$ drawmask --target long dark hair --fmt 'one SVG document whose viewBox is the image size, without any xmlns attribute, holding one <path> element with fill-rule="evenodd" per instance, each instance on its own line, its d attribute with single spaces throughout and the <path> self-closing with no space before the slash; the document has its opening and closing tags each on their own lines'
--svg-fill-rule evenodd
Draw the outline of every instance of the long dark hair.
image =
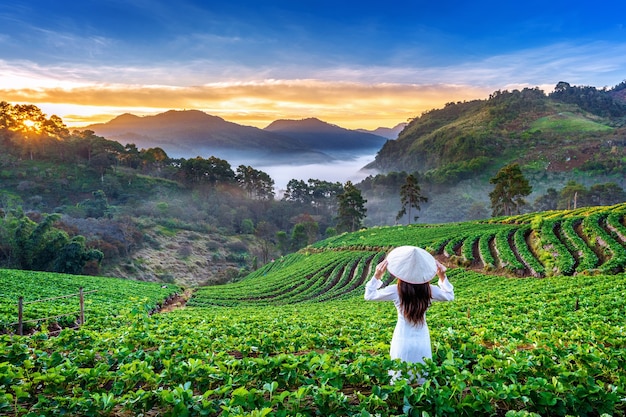
<svg viewBox="0 0 626 417">
<path fill-rule="evenodd" d="M 398 291 L 400 300 L 400 304 L 405 318 L 411 323 L 417 325 L 423 325 L 425 322 L 425 313 L 431 304 L 432 295 L 430 285 L 428 282 L 423 284 L 412 284 L 398 279 Z"/>
</svg>

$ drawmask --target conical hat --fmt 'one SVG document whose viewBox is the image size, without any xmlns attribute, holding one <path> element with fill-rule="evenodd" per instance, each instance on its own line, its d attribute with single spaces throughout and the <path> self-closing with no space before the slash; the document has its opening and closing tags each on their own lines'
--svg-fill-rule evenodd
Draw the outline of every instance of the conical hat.
<svg viewBox="0 0 626 417">
<path fill-rule="evenodd" d="M 403 281 L 414 284 L 422 284 L 431 281 L 437 272 L 437 266 L 436 261 L 432 255 L 425 250 L 421 248 L 413 246 L 401 246 L 394 249 L 388 254 L 386 258 L 388 262 L 387 269 L 390 274 Z"/>
</svg>

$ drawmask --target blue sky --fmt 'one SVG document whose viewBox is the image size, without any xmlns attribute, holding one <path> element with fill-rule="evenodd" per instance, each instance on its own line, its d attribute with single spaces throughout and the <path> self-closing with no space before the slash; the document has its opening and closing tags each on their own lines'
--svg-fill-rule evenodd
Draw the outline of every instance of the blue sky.
<svg viewBox="0 0 626 417">
<path fill-rule="evenodd" d="M 609 88 L 626 79 L 626 4 L 622 1 L 434 1 L 227 1 L 117 1 L 34 1 L 0 4 L 0 99 L 14 103 L 35 103 L 47 113 L 60 115 L 69 126 L 108 120 L 122 113 L 153 114 L 170 109 L 199 109 L 237 123 L 262 127 L 277 119 L 314 117 L 349 128 L 391 126 L 449 102 L 485 98 L 495 90 L 540 86 L 548 93 L 558 81 Z"/>
</svg>

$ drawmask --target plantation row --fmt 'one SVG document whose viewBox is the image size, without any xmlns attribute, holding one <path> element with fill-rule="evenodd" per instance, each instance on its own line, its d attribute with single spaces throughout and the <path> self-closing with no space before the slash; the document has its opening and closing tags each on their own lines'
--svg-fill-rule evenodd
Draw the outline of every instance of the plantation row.
<svg viewBox="0 0 626 417">
<path fill-rule="evenodd" d="M 187 305 L 198 307 L 209 305 L 232 306 L 244 304 L 268 305 L 289 304 L 310 301 L 322 302 L 349 297 L 362 290 L 362 286 L 369 277 L 371 264 L 378 261 L 384 254 L 365 251 L 336 251 L 322 253 L 298 254 L 274 261 L 279 263 L 288 258 L 296 258 L 299 262 L 291 262 L 281 269 L 271 264 L 252 273 L 242 281 L 227 286 L 205 287 L 197 290 Z M 267 273 L 270 269 L 274 273 Z"/>
<path fill-rule="evenodd" d="M 352 250 L 358 248 L 373 250 L 385 250 L 403 244 L 412 244 L 424 247 L 434 254 L 441 254 L 462 266 L 481 267 L 489 271 L 496 269 L 523 276 L 572 275 L 578 273 L 615 273 L 626 270 L 626 203 L 614 206 L 587 208 L 569 211 L 557 211 L 529 214 L 480 222 L 467 222 L 455 224 L 429 225 L 415 225 L 403 227 L 374 228 L 325 240 L 314 245 L 319 250 L 337 249 Z"/>
<path fill-rule="evenodd" d="M 404 243 L 426 247 L 431 253 L 449 258 L 447 263 L 522 276 L 542 277 L 555 275 L 596 274 L 611 274 L 626 270 L 626 228 L 623 224 L 626 212 L 626 204 L 610 207 L 597 207 L 583 210 L 537 213 L 532 216 L 518 216 L 487 222 L 468 222 L 457 224 L 399 226 L 375 228 L 335 237 L 315 244 L 299 253 L 279 259 L 250 274 L 245 280 L 228 286 L 208 287 L 197 290 L 189 306 L 234 306 L 253 303 L 258 305 L 287 304 L 309 301 L 319 302 L 352 296 L 362 291 L 362 286 L 371 276 L 371 271 L 390 248 Z"/>
<path fill-rule="evenodd" d="M 359 296 L 332 301 L 260 306 L 240 304 L 235 308 L 216 307 L 190 308 L 153 316 L 131 312 L 112 323 L 92 322 L 77 331 L 63 330 L 58 337 L 49 338 L 45 333 L 22 338 L 0 335 L 0 414 L 23 416 L 85 415 L 238 416 L 370 416 L 379 415 L 448 416 L 505 415 L 510 416 L 567 416 L 623 415 L 626 410 L 626 335 L 624 328 L 626 274 L 519 280 L 456 269 L 447 272 L 455 287 L 455 302 L 434 304 L 427 315 L 433 344 L 433 362 L 413 366 L 429 374 L 425 385 L 390 384 L 389 369 L 407 371 L 410 366 L 389 359 L 388 349 L 397 315 L 392 303 L 366 302 Z"/>
<path fill-rule="evenodd" d="M 57 320 L 25 323 L 25 332 L 58 322 L 61 327 L 71 327 L 78 318 L 79 302 L 78 297 L 74 297 L 29 304 L 32 301 L 78 294 L 81 286 L 86 293 L 85 298 L 86 322 L 107 320 L 111 317 L 132 309 L 143 311 L 153 311 L 167 299 L 180 291 L 179 287 L 172 285 L 166 285 L 120 279 L 60 274 L 44 274 L 31 271 L 9 270 L 0 269 L 0 332 L 14 332 L 16 327 L 12 324 L 18 322 L 18 299 L 23 296 L 24 304 L 24 320 L 26 321 L 61 315 L 70 314 Z"/>
</svg>

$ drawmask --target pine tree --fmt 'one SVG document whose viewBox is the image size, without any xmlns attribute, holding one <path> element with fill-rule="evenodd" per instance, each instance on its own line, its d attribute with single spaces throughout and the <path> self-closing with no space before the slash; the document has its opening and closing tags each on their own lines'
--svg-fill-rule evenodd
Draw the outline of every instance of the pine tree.
<svg viewBox="0 0 626 417">
<path fill-rule="evenodd" d="M 402 207 L 396 216 L 396 220 L 400 220 L 407 212 L 408 207 L 408 223 L 411 224 L 411 212 L 412 208 L 419 210 L 421 209 L 420 204 L 428 201 L 427 197 L 423 196 L 421 193 L 421 189 L 415 176 L 411 174 L 406 177 L 406 182 L 402 185 L 400 193 Z M 415 215 L 413 220 L 417 220 L 419 216 Z"/>
<path fill-rule="evenodd" d="M 361 228 L 363 219 L 365 218 L 367 210 L 364 205 L 368 201 L 363 198 L 360 190 L 353 185 L 351 181 L 347 181 L 344 187 L 344 191 L 337 196 L 339 203 L 337 228 L 339 232 L 352 232 Z"/>
</svg>

